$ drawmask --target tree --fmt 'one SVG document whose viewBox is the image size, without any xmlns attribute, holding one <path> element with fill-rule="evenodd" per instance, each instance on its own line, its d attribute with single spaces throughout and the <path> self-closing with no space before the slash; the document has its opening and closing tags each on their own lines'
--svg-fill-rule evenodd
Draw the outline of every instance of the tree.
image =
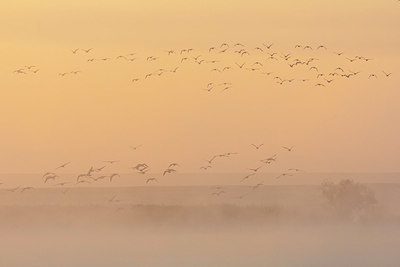
<svg viewBox="0 0 400 267">
<path fill-rule="evenodd" d="M 324 182 L 321 186 L 322 193 L 324 197 L 327 201 L 328 207 L 337 215 L 341 217 L 355 220 L 359 220 L 370 216 L 377 202 L 373 193 L 366 186 L 352 181 L 353 180 L 345 179 L 336 184 L 331 182 Z"/>
</svg>

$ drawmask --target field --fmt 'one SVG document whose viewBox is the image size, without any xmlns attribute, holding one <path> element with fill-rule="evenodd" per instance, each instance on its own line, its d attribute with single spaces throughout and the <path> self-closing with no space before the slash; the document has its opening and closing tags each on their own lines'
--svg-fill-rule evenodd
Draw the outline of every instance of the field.
<svg viewBox="0 0 400 267">
<path fill-rule="evenodd" d="M 397 204 L 400 200 L 400 186 L 395 184 L 368 184 L 369 188 L 374 192 L 377 202 L 374 212 L 367 220 L 358 218 L 341 218 L 332 213 L 325 201 L 318 186 L 265 186 L 242 198 L 237 197 L 250 190 L 246 187 L 234 186 L 222 188 L 228 193 L 217 196 L 212 195 L 216 187 L 161 187 L 95 188 L 49 189 L 37 189 L 20 194 L 2 191 L 0 195 L 1 238 L 0 247 L 2 254 L 0 266 L 123 266 L 220 266 L 397 266 L 400 257 L 396 251 L 400 244 L 400 211 Z"/>
</svg>

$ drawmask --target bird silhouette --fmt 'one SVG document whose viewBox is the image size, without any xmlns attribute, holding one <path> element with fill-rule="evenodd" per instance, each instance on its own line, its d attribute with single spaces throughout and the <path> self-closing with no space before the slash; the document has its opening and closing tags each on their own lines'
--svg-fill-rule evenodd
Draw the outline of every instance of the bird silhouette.
<svg viewBox="0 0 400 267">
<path fill-rule="evenodd" d="M 281 147 L 289 152 L 291 152 L 293 150 L 294 146 L 289 147 L 283 146 Z"/>
<path fill-rule="evenodd" d="M 263 145 L 263 144 L 258 145 L 252 144 L 251 144 L 255 149 L 259 150 Z"/>
</svg>

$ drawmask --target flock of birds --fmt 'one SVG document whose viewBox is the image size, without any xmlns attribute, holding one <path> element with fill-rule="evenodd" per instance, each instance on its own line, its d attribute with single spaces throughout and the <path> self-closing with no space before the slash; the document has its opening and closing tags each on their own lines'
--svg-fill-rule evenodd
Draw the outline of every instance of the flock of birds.
<svg viewBox="0 0 400 267">
<path fill-rule="evenodd" d="M 64 195 L 70 188 L 81 184 L 94 185 L 103 181 L 111 183 L 116 179 L 121 177 L 121 174 L 114 172 L 106 172 L 109 166 L 120 163 L 119 159 L 102 161 L 102 165 L 97 167 L 91 166 L 85 171 L 76 175 L 73 179 L 65 177 L 58 172 L 71 166 L 71 162 L 65 162 L 54 169 L 45 172 L 41 177 L 43 184 L 47 186 L 63 188 L 66 189 L 61 191 Z M 134 172 L 143 175 L 145 184 L 158 183 L 162 182 L 161 178 L 178 172 L 181 164 L 174 162 L 168 164 L 166 168 L 157 172 L 159 177 L 153 173 L 152 175 L 148 174 L 151 170 L 149 164 L 141 162 L 133 165 L 129 169 Z M 245 169 L 249 172 L 238 182 L 242 183 L 251 178 L 254 178 L 257 174 L 262 175 L 261 170 L 267 166 L 277 161 L 277 153 L 259 160 L 257 167 Z M 227 159 L 240 153 L 228 152 L 226 153 L 214 155 L 208 159 L 204 160 L 207 164 L 198 168 L 202 171 L 206 171 L 214 167 L 220 159 Z M 264 178 L 251 185 L 247 185 L 249 190 L 244 194 L 237 197 L 242 198 L 253 192 L 257 189 L 263 186 L 266 178 Z M 277 179 L 294 175 L 294 174 L 305 171 L 297 168 L 289 168 L 275 177 Z M 17 192 L 24 193 L 25 191 L 34 189 L 34 187 L 28 186 L 20 186 L 11 188 L 2 189 L 9 192 Z M 209 194 L 218 197 L 226 193 L 228 190 L 221 186 L 217 186 L 214 191 Z M 282 146 L 281 149 L 288 153 L 294 151 L 295 146 Z M 250 144 L 254 150 L 262 150 L 263 144 Z M 120 202 L 116 195 L 109 199 L 109 202 Z M 142 145 L 135 147 L 131 145 L 131 149 L 136 150 Z"/>
<path fill-rule="evenodd" d="M 255 47 L 249 47 L 241 43 L 228 44 L 223 43 L 219 45 L 210 47 L 201 53 L 193 48 L 187 48 L 176 50 L 166 50 L 160 55 L 148 55 L 140 57 L 137 53 L 128 53 L 115 56 L 107 56 L 93 57 L 94 48 L 85 49 L 79 48 L 71 50 L 71 54 L 81 59 L 80 55 L 87 56 L 83 58 L 90 65 L 96 62 L 123 61 L 134 63 L 142 59 L 142 64 L 146 63 L 153 67 L 153 71 L 137 75 L 129 79 L 133 84 L 143 82 L 169 74 L 176 74 L 191 64 L 193 66 L 202 67 L 212 75 L 219 75 L 232 71 L 244 71 L 269 77 L 275 84 L 283 85 L 298 82 L 305 83 L 309 82 L 311 86 L 325 87 L 340 79 L 347 80 L 363 75 L 369 79 L 390 78 L 393 74 L 382 69 L 378 72 L 366 72 L 350 70 L 349 63 L 352 69 L 359 67 L 357 63 L 368 64 L 375 60 L 366 56 L 356 55 L 350 56 L 341 51 L 331 51 L 324 45 L 313 46 L 297 44 L 293 47 L 293 51 L 280 51 L 271 43 L 265 43 Z M 112 182 L 122 175 L 115 173 L 104 174 L 108 166 L 118 163 L 118 161 L 105 161 L 103 166 L 96 167 L 90 166 L 88 170 L 78 175 L 74 181 L 59 181 L 61 177 L 56 171 L 65 168 L 72 162 L 64 163 L 52 171 L 48 171 L 42 176 L 44 184 L 50 184 L 56 187 L 63 187 L 68 185 L 93 184 L 106 180 Z M 132 170 L 144 176 L 146 184 L 159 183 L 160 177 L 149 176 L 150 167 L 145 163 L 139 163 L 131 167 Z M 277 153 L 260 161 L 260 166 L 247 169 L 250 173 L 241 179 L 241 183 L 255 176 L 261 169 L 277 160 Z M 209 93 L 218 90 L 223 93 L 234 87 L 232 82 L 208 82 L 205 87 L 200 89 Z M 200 170 L 206 171 L 212 168 L 218 160 L 236 155 L 232 152 L 212 156 L 206 160 L 207 164 L 200 166 Z M 39 74 L 39 68 L 34 65 L 27 65 L 14 71 L 18 75 Z M 343 65 L 336 65 L 329 68 L 323 64 L 322 57 L 332 56 L 343 61 Z M 162 176 L 171 175 L 178 171 L 179 163 L 170 163 L 162 172 Z M 176 65 L 167 67 L 163 66 L 154 67 L 159 60 L 166 56 L 169 61 L 175 61 Z M 277 179 L 293 175 L 303 170 L 295 168 L 290 168 L 276 177 Z M 60 78 L 83 73 L 80 69 L 57 73 Z M 34 187 L 16 187 L 3 189 L 12 192 L 24 192 Z M 264 181 L 262 180 L 250 187 L 249 191 L 240 198 L 245 196 L 264 185 Z M 222 187 L 218 187 L 211 194 L 215 196 L 219 196 L 227 192 Z M 289 73 L 294 77 L 285 77 L 277 72 L 286 67 L 285 73 Z M 262 150 L 263 144 L 250 144 L 255 150 Z M 282 149 L 288 152 L 293 152 L 294 147 L 283 146 Z M 135 151 L 142 146 L 130 147 Z"/>
<path fill-rule="evenodd" d="M 315 46 L 296 44 L 293 51 L 279 51 L 274 44 L 264 44 L 254 47 L 248 47 L 241 43 L 228 44 L 224 43 L 217 46 L 212 46 L 202 53 L 192 48 L 173 50 L 165 50 L 162 56 L 146 55 L 139 57 L 137 53 L 131 53 L 102 57 L 87 57 L 94 52 L 94 48 L 85 49 L 79 48 L 71 50 L 73 56 L 88 55 L 82 59 L 90 63 L 98 62 L 121 61 L 134 62 L 142 60 L 139 64 L 148 63 L 152 65 L 164 57 L 176 60 L 176 65 L 171 67 L 160 66 L 151 71 L 130 78 L 131 83 L 137 83 L 163 76 L 169 73 L 174 74 L 182 70 L 190 64 L 200 67 L 205 66 L 205 70 L 209 69 L 210 74 L 214 73 L 222 75 L 227 72 L 236 70 L 241 71 L 247 71 L 255 74 L 267 76 L 274 82 L 280 85 L 291 84 L 295 82 L 308 83 L 312 86 L 325 87 L 340 79 L 350 79 L 363 75 L 363 72 L 350 70 L 359 66 L 355 63 L 369 63 L 375 59 L 359 55 L 348 56 L 343 52 L 331 51 L 324 45 Z M 324 53 L 335 57 L 352 65 L 347 69 L 344 63 L 340 66 L 336 65 L 328 69 L 322 64 Z M 218 90 L 222 92 L 229 90 L 234 86 L 229 82 L 220 83 L 208 82 L 206 87 L 201 89 L 208 92 Z M 14 73 L 21 75 L 38 74 L 39 70 L 35 65 L 15 69 Z M 393 73 L 382 70 L 378 72 L 369 72 L 364 74 L 368 79 L 389 78 Z M 59 77 L 81 74 L 81 69 L 58 73 Z M 290 78 L 278 73 L 279 66 L 275 64 L 286 65 L 285 73 L 290 73 Z"/>
</svg>

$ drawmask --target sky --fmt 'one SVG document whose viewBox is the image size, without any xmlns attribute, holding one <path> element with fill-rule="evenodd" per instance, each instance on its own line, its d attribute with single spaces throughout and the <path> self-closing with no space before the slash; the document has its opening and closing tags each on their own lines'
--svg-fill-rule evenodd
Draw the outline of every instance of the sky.
<svg viewBox="0 0 400 267">
<path fill-rule="evenodd" d="M 129 172 L 129 166 L 148 161 L 152 172 L 159 173 L 172 162 L 180 162 L 182 172 L 197 172 L 213 155 L 236 151 L 240 154 L 217 163 L 212 172 L 246 172 L 247 168 L 258 167 L 260 159 L 277 154 L 280 162 L 262 170 L 266 172 L 279 172 L 288 168 L 300 168 L 312 172 L 400 172 L 400 145 L 399 104 L 400 4 L 395 0 L 372 1 L 316 1 L 312 0 L 254 1 L 155 1 L 7 0 L 2 2 L 0 13 L 0 88 L 1 92 L 0 105 L 0 173 L 42 173 L 66 162 L 72 162 L 63 172 L 76 173 L 86 171 L 91 165 L 100 166 L 104 160 L 120 160 L 114 171 Z M 305 68 L 291 69 L 279 55 L 289 53 L 298 58 L 319 58 L 314 64 L 325 74 L 340 66 L 347 72 L 361 72 L 355 79 L 337 79 L 325 87 L 315 86 L 315 74 Z M 236 42 L 243 43 L 251 55 L 242 57 L 234 53 L 209 53 L 208 48 L 227 42 L 232 52 Z M 272 71 L 271 77 L 238 69 L 234 63 L 244 63 L 248 66 L 257 61 L 263 61 L 262 71 Z M 203 90 L 211 83 L 232 83 L 232 87 L 222 93 L 220 89 L 209 92 Z M 275 75 L 290 79 L 313 79 L 309 82 L 276 84 Z M 167 72 L 160 76 L 144 79 L 145 75 L 161 68 L 171 70 L 178 66 L 177 73 Z M 18 74 L 13 71 L 35 64 L 38 73 Z M 197 64 L 192 58 L 199 55 L 205 60 L 219 60 L 215 65 Z M 181 64 L 179 50 L 193 48 L 193 52 L 184 54 L 190 60 Z M 345 58 L 358 56 L 370 58 L 369 62 L 350 62 Z M 278 52 L 279 62 L 268 61 L 266 52 Z M 115 57 L 135 53 L 133 62 Z M 313 46 L 313 51 L 295 48 L 296 44 Z M 229 66 L 231 70 L 221 73 L 209 70 Z M 88 62 L 88 58 L 107 58 L 111 60 Z M 73 55 L 72 50 L 94 48 L 87 54 L 81 50 Z M 295 151 L 287 152 L 281 146 L 293 146 Z M 145 59 L 150 56 L 160 57 L 152 63 Z M 252 144 L 265 144 L 257 151 Z M 177 51 L 169 57 L 166 51 L 171 49 Z M 262 44 L 274 44 L 269 51 Z M 263 47 L 265 51 L 257 52 L 254 47 Z M 367 78 L 373 72 L 379 78 Z M 129 147 L 143 145 L 135 151 Z M 322 44 L 328 49 L 315 49 Z M 382 71 L 393 74 L 386 78 Z M 82 71 L 76 75 L 70 73 L 76 70 Z M 333 52 L 344 52 L 341 57 Z M 63 77 L 58 73 L 69 73 Z"/>
</svg>

